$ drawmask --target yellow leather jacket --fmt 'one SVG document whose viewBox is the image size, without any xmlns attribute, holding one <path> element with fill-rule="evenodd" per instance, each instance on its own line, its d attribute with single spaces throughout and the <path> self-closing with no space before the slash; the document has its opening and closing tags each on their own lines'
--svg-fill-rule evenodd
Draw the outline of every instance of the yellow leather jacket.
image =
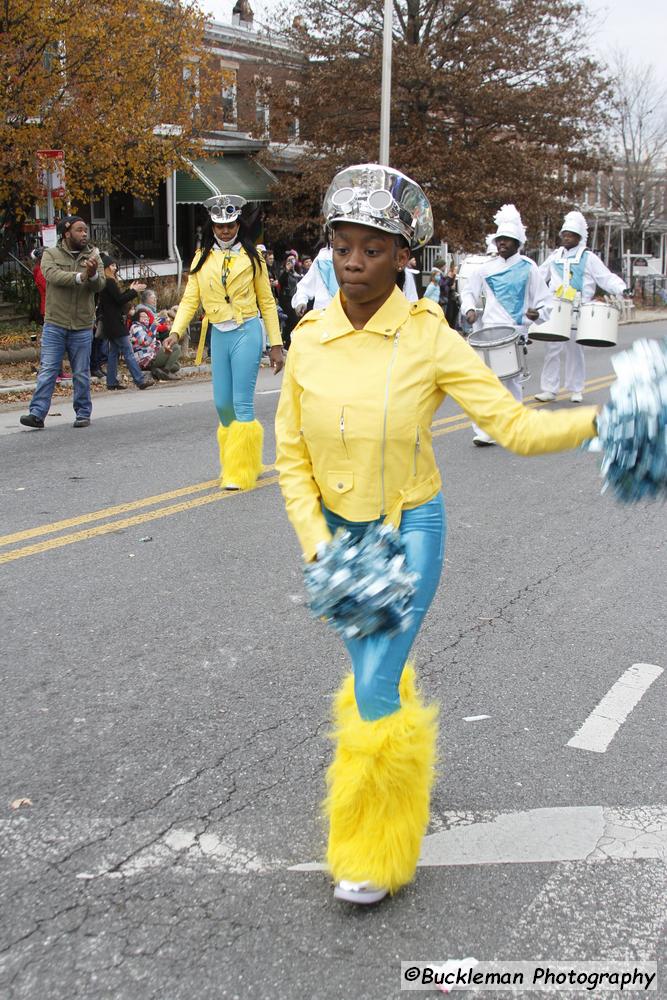
<svg viewBox="0 0 667 1000">
<path fill-rule="evenodd" d="M 431 432 L 432 417 L 447 393 L 472 419 L 502 445 L 522 456 L 574 448 L 595 435 L 595 407 L 557 411 L 531 410 L 516 401 L 467 343 L 446 324 L 440 306 L 424 298 L 412 305 L 397 288 L 361 331 L 354 330 L 342 307 L 339 292 L 326 309 L 308 313 L 293 331 L 276 418 L 277 467 L 287 512 L 307 559 L 314 558 L 318 544 L 331 539 L 320 503 L 347 520 L 364 522 L 386 515 L 397 524 L 402 508 L 411 509 L 433 498 L 442 485 L 433 451 Z"/>
<path fill-rule="evenodd" d="M 232 257 L 216 248 L 209 255 L 200 270 L 193 274 L 191 270 L 185 291 L 170 332 L 180 338 L 200 306 L 211 324 L 235 320 L 239 325 L 247 320 L 256 317 L 259 310 L 265 325 L 270 345 L 279 347 L 282 343 L 276 304 L 271 290 L 266 263 L 260 254 L 260 266 L 255 262 L 254 279 L 251 259 L 244 249 Z M 201 251 L 196 251 L 190 268 L 195 266 L 201 255 Z M 226 285 L 222 285 L 222 271 L 228 265 Z"/>
</svg>

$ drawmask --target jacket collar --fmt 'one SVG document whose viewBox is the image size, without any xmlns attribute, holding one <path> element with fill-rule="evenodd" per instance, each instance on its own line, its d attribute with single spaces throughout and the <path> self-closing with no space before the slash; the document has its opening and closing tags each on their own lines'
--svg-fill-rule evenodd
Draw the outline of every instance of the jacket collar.
<svg viewBox="0 0 667 1000">
<path fill-rule="evenodd" d="M 410 314 L 411 305 L 397 286 L 376 313 L 370 318 L 364 328 L 364 332 L 370 332 L 384 336 L 393 335 L 405 322 Z M 327 342 L 352 333 L 359 332 L 354 329 L 341 304 L 340 291 L 338 291 L 331 302 L 324 311 L 322 315 L 323 331 L 320 338 L 320 342 Z"/>
<path fill-rule="evenodd" d="M 80 250 L 76 251 L 69 249 L 65 241 L 64 237 L 60 237 L 57 242 L 56 246 L 63 251 L 73 257 L 77 257 L 85 253 L 89 254 L 93 252 L 94 248 L 93 244 L 87 244 Z"/>
<path fill-rule="evenodd" d="M 240 241 L 236 241 L 231 247 L 224 248 L 219 245 L 216 240 L 212 248 L 213 252 L 221 252 L 225 253 L 230 251 L 237 254 L 243 249 Z"/>
</svg>

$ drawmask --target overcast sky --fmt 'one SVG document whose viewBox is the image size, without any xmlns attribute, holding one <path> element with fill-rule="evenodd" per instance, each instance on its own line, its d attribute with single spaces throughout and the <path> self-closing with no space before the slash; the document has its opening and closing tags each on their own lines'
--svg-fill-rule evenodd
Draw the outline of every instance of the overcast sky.
<svg viewBox="0 0 667 1000">
<path fill-rule="evenodd" d="M 587 6 L 596 16 L 599 26 L 594 37 L 594 47 L 598 55 L 604 58 L 612 48 L 621 47 L 629 54 L 633 62 L 651 62 L 663 83 L 667 85 L 667 60 L 665 54 L 667 35 L 667 0 L 592 0 L 587 0 Z M 234 0 L 200 0 L 201 6 L 216 19 L 224 23 L 230 23 Z M 257 21 L 271 23 L 272 12 L 279 6 L 279 0 L 250 0 Z"/>
</svg>

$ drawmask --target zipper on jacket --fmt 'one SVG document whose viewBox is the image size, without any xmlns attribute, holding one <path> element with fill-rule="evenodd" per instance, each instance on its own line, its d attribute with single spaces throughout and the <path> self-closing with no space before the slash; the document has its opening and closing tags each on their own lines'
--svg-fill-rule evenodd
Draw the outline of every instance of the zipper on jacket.
<svg viewBox="0 0 667 1000">
<path fill-rule="evenodd" d="M 347 445 L 345 437 L 345 405 L 341 409 L 339 425 L 340 431 L 340 435 L 343 446 L 345 451 L 346 457 L 349 461 L 349 454 Z"/>
<path fill-rule="evenodd" d="M 417 475 L 417 463 L 421 445 L 420 444 L 420 429 L 417 425 L 415 444 L 414 453 L 413 474 L 416 478 Z"/>
<path fill-rule="evenodd" d="M 381 516 L 385 516 L 386 512 L 385 493 L 385 463 L 386 441 L 389 397 L 391 377 L 397 353 L 400 330 L 397 330 L 394 339 L 391 357 L 387 371 L 385 393 L 381 462 L 381 486 L 382 508 Z"/>
</svg>

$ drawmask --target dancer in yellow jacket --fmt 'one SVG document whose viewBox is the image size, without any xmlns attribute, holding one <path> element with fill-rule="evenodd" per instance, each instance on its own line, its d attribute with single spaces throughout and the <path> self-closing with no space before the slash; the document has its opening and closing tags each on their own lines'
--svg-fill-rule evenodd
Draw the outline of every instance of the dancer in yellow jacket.
<svg viewBox="0 0 667 1000">
<path fill-rule="evenodd" d="M 221 471 L 221 487 L 228 490 L 249 489 L 253 487 L 262 469 L 263 430 L 254 413 L 254 393 L 262 352 L 261 314 L 269 337 L 271 366 L 277 375 L 284 363 L 277 309 L 270 285 L 266 264 L 246 232 L 241 212 L 246 200 L 238 195 L 222 195 L 205 201 L 210 216 L 204 228 L 202 249 L 195 252 L 186 289 L 165 345 L 168 349 L 179 340 L 200 306 L 211 326 L 211 358 L 214 401 L 219 416 L 218 437 Z"/>
<path fill-rule="evenodd" d="M 398 171 L 371 163 L 345 169 L 335 176 L 324 201 L 324 215 L 333 240 L 334 265 L 340 290 L 326 309 L 305 314 L 292 339 L 276 420 L 277 465 L 287 510 L 307 560 L 315 560 L 339 526 L 348 529 L 354 539 L 383 519 L 400 529 L 409 569 L 417 576 L 410 629 L 392 637 L 381 632 L 346 641 L 353 669 L 338 694 L 335 707 L 336 754 L 329 771 L 326 806 L 329 822 L 328 860 L 337 898 L 356 903 L 374 903 L 412 880 L 428 818 L 436 739 L 436 708 L 425 706 L 416 691 L 414 671 L 406 659 L 437 588 L 444 554 L 445 516 L 440 477 L 432 449 L 431 420 L 448 393 L 476 423 L 507 448 L 524 455 L 574 448 L 595 435 L 595 408 L 549 412 L 528 410 L 510 394 L 461 337 L 447 325 L 439 305 L 424 299 L 410 304 L 400 287 L 412 248 L 424 245 L 432 234 L 431 208 L 421 188 Z"/>
</svg>

